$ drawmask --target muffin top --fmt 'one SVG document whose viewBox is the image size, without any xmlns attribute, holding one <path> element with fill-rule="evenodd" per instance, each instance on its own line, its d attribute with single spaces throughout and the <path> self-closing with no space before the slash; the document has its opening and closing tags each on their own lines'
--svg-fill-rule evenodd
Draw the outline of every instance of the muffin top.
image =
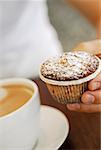
<svg viewBox="0 0 101 150">
<path fill-rule="evenodd" d="M 87 76 L 95 72 L 99 65 L 99 61 L 98 61 L 97 57 L 92 54 L 82 51 L 76 51 L 72 52 L 68 52 L 64 53 L 59 57 L 54 57 L 47 60 L 41 65 L 41 74 L 45 77 L 49 79 L 61 81 L 76 80 Z"/>
</svg>

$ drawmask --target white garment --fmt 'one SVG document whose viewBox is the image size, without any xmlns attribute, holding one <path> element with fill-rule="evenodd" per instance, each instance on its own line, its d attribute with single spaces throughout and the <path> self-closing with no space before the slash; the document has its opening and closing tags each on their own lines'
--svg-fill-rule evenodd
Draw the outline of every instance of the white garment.
<svg viewBox="0 0 101 150">
<path fill-rule="evenodd" d="M 38 76 L 39 66 L 42 61 L 47 58 L 61 53 L 62 49 L 57 37 L 57 35 L 55 31 L 51 25 L 49 21 L 47 9 L 46 2 L 45 0 L 14 0 L 12 1 L 8 0 L 4 1 L 0 0 L 0 78 L 15 77 L 15 76 L 26 77 L 34 77 Z"/>
</svg>

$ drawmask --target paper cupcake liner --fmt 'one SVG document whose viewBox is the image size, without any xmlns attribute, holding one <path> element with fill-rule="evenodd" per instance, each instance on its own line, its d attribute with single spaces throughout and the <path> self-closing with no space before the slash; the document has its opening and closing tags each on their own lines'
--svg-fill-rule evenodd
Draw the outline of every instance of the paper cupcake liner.
<svg viewBox="0 0 101 150">
<path fill-rule="evenodd" d="M 75 85 L 61 86 L 49 84 L 46 84 L 49 91 L 54 99 L 55 100 L 60 103 L 64 104 L 71 103 L 80 103 L 81 101 L 80 102 L 82 94 L 87 90 L 87 82 L 85 83 L 83 83 L 79 85 Z"/>
<path fill-rule="evenodd" d="M 42 72 L 39 72 L 39 73 L 41 80 L 45 82 L 51 94 L 55 100 L 63 104 L 72 103 L 80 103 L 80 100 L 82 95 L 87 89 L 87 85 L 88 81 L 89 81 L 95 78 L 101 71 L 101 61 L 97 56 L 97 58 L 99 61 L 99 66 L 97 70 L 93 73 L 90 75 L 88 75 L 88 76 L 81 79 L 68 81 L 59 81 L 46 78 L 40 73 Z"/>
</svg>

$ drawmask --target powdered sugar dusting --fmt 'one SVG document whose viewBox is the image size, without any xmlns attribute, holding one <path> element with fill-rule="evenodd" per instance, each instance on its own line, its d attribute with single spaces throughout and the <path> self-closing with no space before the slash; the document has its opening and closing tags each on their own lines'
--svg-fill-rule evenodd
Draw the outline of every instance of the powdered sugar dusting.
<svg viewBox="0 0 101 150">
<path fill-rule="evenodd" d="M 44 77 L 51 79 L 65 81 L 63 80 L 68 80 L 79 79 L 89 75 L 93 73 L 98 68 L 99 62 L 97 58 L 93 55 L 89 53 L 81 51 L 74 51 L 76 52 L 71 52 L 63 53 L 63 55 L 58 58 L 52 58 L 47 60 L 42 64 L 41 68 L 41 72 Z"/>
</svg>

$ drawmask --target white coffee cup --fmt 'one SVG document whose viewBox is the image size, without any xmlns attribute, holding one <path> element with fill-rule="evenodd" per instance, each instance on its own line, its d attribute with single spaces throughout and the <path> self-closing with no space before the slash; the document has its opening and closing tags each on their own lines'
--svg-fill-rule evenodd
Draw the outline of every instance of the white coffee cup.
<svg viewBox="0 0 101 150">
<path fill-rule="evenodd" d="M 32 150 L 34 146 L 35 146 L 38 139 L 39 131 L 40 110 L 40 101 L 38 89 L 37 85 L 33 82 L 27 79 L 19 78 L 13 78 L 9 79 L 4 79 L 0 81 L 0 85 L 20 83 L 25 85 L 29 85 L 34 90 L 33 95 L 29 101 L 15 111 L 7 115 L 0 117 L 0 150 Z"/>
</svg>

